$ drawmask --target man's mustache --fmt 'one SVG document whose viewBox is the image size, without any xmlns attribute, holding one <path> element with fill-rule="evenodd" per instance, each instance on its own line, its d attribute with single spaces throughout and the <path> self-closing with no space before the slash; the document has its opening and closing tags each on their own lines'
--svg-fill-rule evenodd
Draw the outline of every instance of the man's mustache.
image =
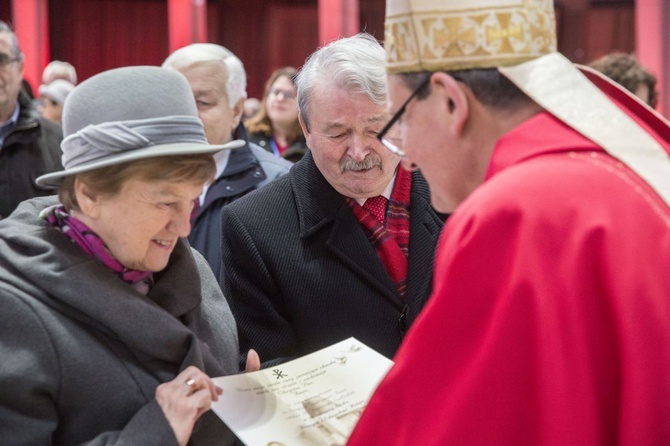
<svg viewBox="0 0 670 446">
<path fill-rule="evenodd" d="M 381 168 L 382 164 L 381 159 L 378 155 L 368 155 L 361 161 L 356 161 L 348 157 L 341 161 L 340 166 L 342 172 L 351 171 L 357 171 L 368 170 L 377 167 Z"/>
</svg>

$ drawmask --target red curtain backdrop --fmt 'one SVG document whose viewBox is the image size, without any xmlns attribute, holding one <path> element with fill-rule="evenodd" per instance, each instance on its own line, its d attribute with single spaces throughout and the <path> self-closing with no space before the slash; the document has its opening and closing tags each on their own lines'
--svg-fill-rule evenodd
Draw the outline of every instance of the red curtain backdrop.
<svg viewBox="0 0 670 446">
<path fill-rule="evenodd" d="M 167 0 L 51 0 L 49 7 L 52 46 L 51 51 L 52 59 L 67 61 L 75 66 L 80 81 L 100 72 L 113 68 L 131 65 L 160 65 L 168 54 L 168 33 Z"/>
<path fill-rule="evenodd" d="M 167 0 L 50 0 L 49 9 L 52 42 L 51 53 L 53 59 L 65 60 L 76 66 L 81 81 L 105 69 L 128 65 L 159 65 L 169 53 L 168 40 Z M 210 0 L 207 5 L 208 37 L 210 42 L 221 44 L 233 51 L 243 61 L 248 75 L 248 92 L 250 96 L 262 97 L 263 85 L 273 70 L 284 65 L 301 66 L 305 58 L 318 47 L 318 19 L 317 0 Z M 383 39 L 384 0 L 370 0 L 361 6 L 361 26 Z"/>
<path fill-rule="evenodd" d="M 0 20 L 2 20 L 8 23 L 12 21 L 12 5 L 11 0 L 0 0 Z"/>
<path fill-rule="evenodd" d="M 586 55 L 587 62 L 593 60 L 613 51 L 632 53 L 635 51 L 635 14 L 634 7 L 630 6 L 616 6 L 612 7 L 595 7 L 589 10 L 588 17 L 586 39 L 585 47 L 587 48 Z"/>
<path fill-rule="evenodd" d="M 578 63 L 585 64 L 611 51 L 633 52 L 635 48 L 634 4 L 615 4 L 593 6 L 578 10 L 560 6 L 558 1 L 556 5 L 558 40 L 558 50 L 572 61 Z"/>
<path fill-rule="evenodd" d="M 50 52 L 52 58 L 70 62 L 76 67 L 81 81 L 105 69 L 128 65 L 158 65 L 168 56 L 168 0 L 49 0 Z M 318 47 L 318 0 L 208 0 L 207 6 L 208 41 L 224 45 L 241 58 L 247 71 L 249 96 L 261 97 L 264 81 L 274 69 L 286 65 L 301 66 L 306 57 Z M 635 44 L 634 2 L 628 0 L 600 2 L 584 0 L 555 0 L 559 21 L 559 50 L 575 62 L 586 63 L 612 50 L 633 52 Z M 385 0 L 359 0 L 360 27 L 383 41 L 383 33 Z M 11 0 L 0 0 L 0 18 L 11 22 Z"/>
<path fill-rule="evenodd" d="M 210 41 L 224 46 L 237 55 L 243 62 L 248 78 L 248 96 L 261 98 L 263 94 L 263 87 L 267 79 L 274 70 L 280 67 L 290 65 L 299 68 L 307 57 L 318 47 L 318 15 L 316 0 L 307 2 L 303 1 L 285 2 L 266 0 L 225 1 L 210 3 L 208 11 L 209 33 Z"/>
</svg>

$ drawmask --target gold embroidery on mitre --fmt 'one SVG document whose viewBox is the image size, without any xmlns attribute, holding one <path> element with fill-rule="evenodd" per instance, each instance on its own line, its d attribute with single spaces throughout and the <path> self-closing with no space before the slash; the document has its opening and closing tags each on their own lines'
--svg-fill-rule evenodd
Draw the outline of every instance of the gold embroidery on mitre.
<svg viewBox="0 0 670 446">
<path fill-rule="evenodd" d="M 455 17 L 451 17 L 440 20 L 432 18 L 422 20 L 420 30 L 426 38 L 420 39 L 424 44 L 420 50 L 423 60 L 438 60 L 444 57 L 459 57 L 465 54 L 461 44 L 464 41 L 474 39 L 474 29 L 463 26 L 461 18 Z"/>
<path fill-rule="evenodd" d="M 505 54 L 522 53 L 527 52 L 528 47 L 525 43 L 525 37 L 524 24 L 522 20 L 518 20 L 518 17 L 511 13 L 500 13 L 495 15 L 495 19 L 491 19 L 491 23 L 486 29 L 486 40 L 485 44 L 491 54 Z"/>
<path fill-rule="evenodd" d="M 530 40 L 529 45 L 531 53 L 544 54 L 557 51 L 557 45 L 555 23 L 553 11 L 541 10 L 536 7 L 530 6 L 528 13 L 528 22 L 530 29 Z"/>
<path fill-rule="evenodd" d="M 413 61 L 413 63 L 418 63 L 416 42 L 412 30 L 412 24 L 409 19 L 385 23 L 385 45 L 387 56 L 387 63 L 392 64 L 401 61 Z"/>
<path fill-rule="evenodd" d="M 520 0 L 518 4 L 443 11 L 409 11 L 387 17 L 385 26 L 387 57 L 387 72 L 406 72 L 428 70 L 449 70 L 492 67 L 517 64 L 556 51 L 555 23 L 551 0 Z M 438 9 L 441 1 L 436 1 Z"/>
</svg>

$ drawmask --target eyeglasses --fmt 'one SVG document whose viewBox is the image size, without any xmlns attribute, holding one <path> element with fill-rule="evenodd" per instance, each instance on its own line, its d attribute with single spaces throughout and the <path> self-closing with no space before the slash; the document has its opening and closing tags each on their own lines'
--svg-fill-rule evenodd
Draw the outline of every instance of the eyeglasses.
<svg viewBox="0 0 670 446">
<path fill-rule="evenodd" d="M 288 90 L 284 90 L 276 88 L 272 88 L 269 92 L 269 94 L 273 96 L 278 98 L 281 94 L 285 99 L 289 100 L 296 99 L 296 94 L 293 92 Z"/>
<path fill-rule="evenodd" d="M 377 135 L 377 139 L 391 152 L 401 157 L 405 157 L 405 152 L 402 150 L 389 139 L 385 137 L 388 132 L 391 128 L 400 118 L 405 111 L 406 107 L 412 99 L 418 95 L 420 91 L 428 85 L 430 81 L 430 75 L 417 87 L 388 122 Z"/>
<path fill-rule="evenodd" d="M 11 63 L 19 61 L 21 59 L 18 57 L 13 57 L 9 55 L 4 53 L 0 53 L 0 68 L 4 68 L 11 64 Z"/>
</svg>

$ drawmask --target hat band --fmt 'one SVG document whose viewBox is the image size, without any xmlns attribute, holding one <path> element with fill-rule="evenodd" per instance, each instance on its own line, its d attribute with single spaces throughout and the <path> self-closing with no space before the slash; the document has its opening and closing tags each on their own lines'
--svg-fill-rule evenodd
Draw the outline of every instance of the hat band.
<svg viewBox="0 0 670 446">
<path fill-rule="evenodd" d="M 207 144 L 203 125 L 199 118 L 192 116 L 169 116 L 167 117 L 91 124 L 64 139 L 61 144 L 63 165 L 66 170 L 106 158 L 112 155 L 149 146 L 183 143 Z"/>
</svg>

